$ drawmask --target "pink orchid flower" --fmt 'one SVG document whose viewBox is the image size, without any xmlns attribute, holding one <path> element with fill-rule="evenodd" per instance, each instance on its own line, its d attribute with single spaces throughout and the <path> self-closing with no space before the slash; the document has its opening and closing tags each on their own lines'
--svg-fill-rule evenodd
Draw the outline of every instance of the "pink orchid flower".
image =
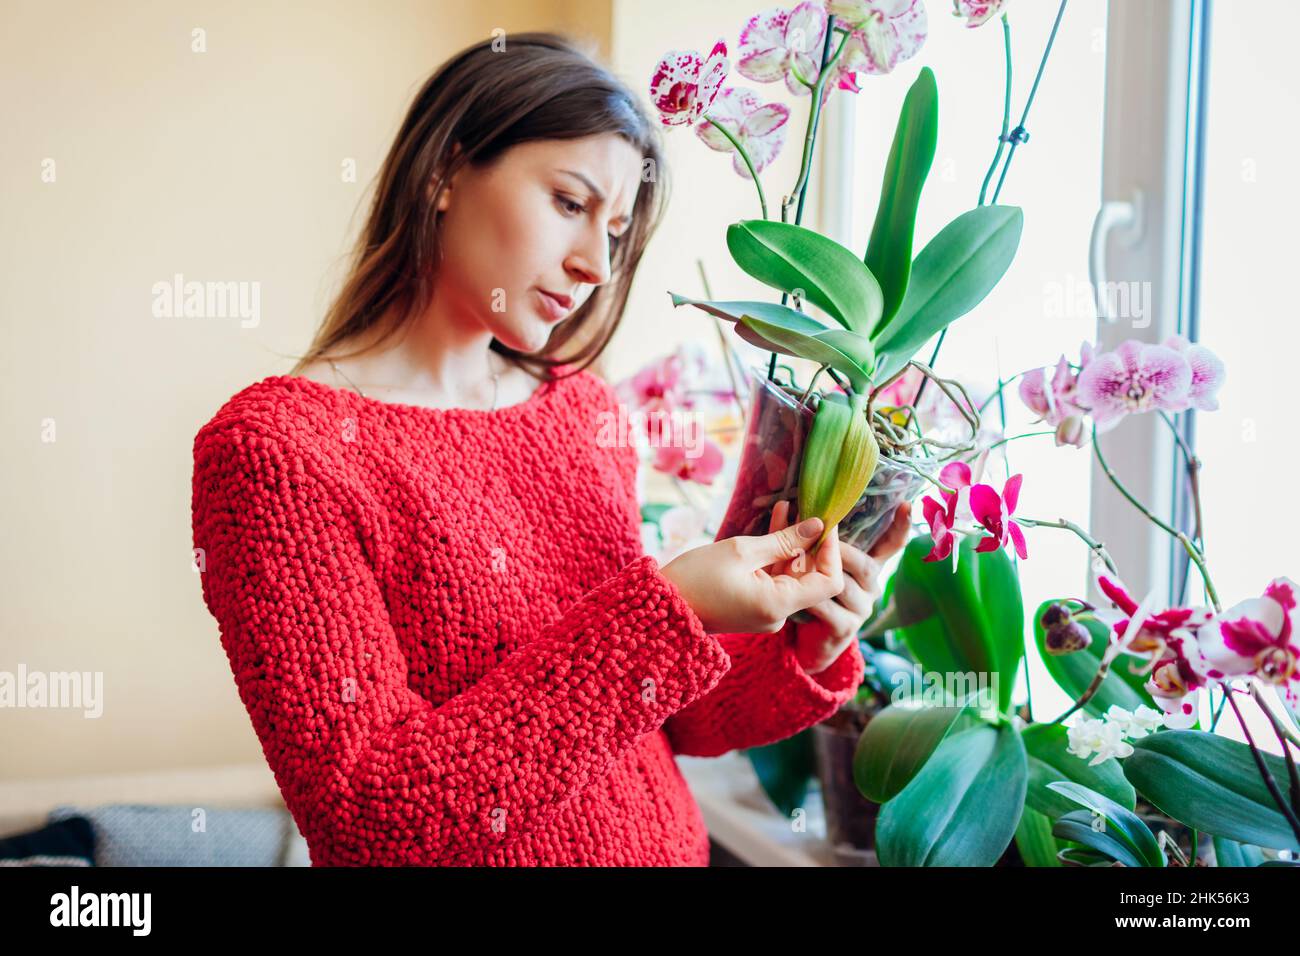
<svg viewBox="0 0 1300 956">
<path fill-rule="evenodd" d="M 1191 343 L 1185 336 L 1175 334 L 1167 338 L 1163 344 L 1181 354 L 1191 368 L 1191 384 L 1188 394 L 1189 403 L 1198 410 L 1213 411 L 1219 408 L 1216 395 L 1226 376 L 1224 364 L 1220 358 L 1203 345 Z"/>
<path fill-rule="evenodd" d="M 980 26 L 1000 13 L 1007 0 L 954 0 L 954 16 L 965 17 L 967 21 L 966 28 L 974 28 Z"/>
<path fill-rule="evenodd" d="M 670 126 L 695 124 L 712 104 L 729 69 L 726 44 L 719 39 L 707 59 L 702 59 L 696 51 L 669 51 L 657 64 L 650 83 L 650 98 L 659 112 L 662 124 Z"/>
<path fill-rule="evenodd" d="M 733 153 L 733 169 L 744 178 L 750 178 L 750 172 L 739 152 L 715 124 L 725 127 L 743 147 L 753 163 L 755 172 L 760 172 L 776 158 L 784 142 L 789 109 L 780 103 L 761 104 L 756 94 L 751 90 L 732 87 L 721 91 L 709 113 L 709 118 L 700 122 L 696 129 L 697 135 L 710 147 L 718 151 Z"/>
<path fill-rule="evenodd" d="M 952 554 L 955 537 L 952 530 L 955 524 L 959 497 L 963 489 L 969 489 L 971 482 L 970 466 L 963 462 L 952 462 L 943 468 L 939 476 L 940 483 L 953 490 L 939 492 L 944 500 L 943 504 L 928 496 L 922 499 L 923 514 L 930 526 L 930 532 L 933 542 L 932 550 L 923 560 L 927 562 L 944 560 Z"/>
<path fill-rule="evenodd" d="M 928 34 L 928 21 L 923 0 L 826 0 L 827 12 L 836 16 L 838 22 L 854 29 L 837 64 L 838 87 L 859 93 L 855 74 L 860 72 L 870 74 L 886 74 L 919 51 Z"/>
<path fill-rule="evenodd" d="M 1248 675 L 1284 689 L 1286 700 L 1295 707 L 1297 703 L 1297 686 L 1300 682 L 1300 615 L 1297 609 L 1297 590 L 1295 582 L 1284 576 L 1271 581 L 1262 597 L 1242 601 L 1199 629 L 1197 635 L 1201 651 L 1212 668 L 1210 676 L 1221 679 Z"/>
<path fill-rule="evenodd" d="M 1007 480 L 1001 496 L 988 484 L 975 484 L 970 491 L 970 504 L 972 513 L 978 523 L 990 532 L 990 536 L 982 539 L 976 547 L 977 552 L 993 551 L 1006 546 L 1009 541 L 1013 543 L 1017 554 L 1023 560 L 1027 558 L 1027 549 L 1023 532 L 1017 523 L 1009 517 L 1015 512 L 1023 475 L 1017 474 Z"/>
<path fill-rule="evenodd" d="M 693 455 L 677 433 L 680 429 L 675 429 L 671 440 L 657 449 L 653 465 L 656 470 L 705 485 L 710 485 L 724 466 L 724 457 L 719 447 L 712 440 L 704 439 L 699 454 Z"/>
<path fill-rule="evenodd" d="M 827 22 L 827 12 L 821 4 L 807 0 L 791 10 L 774 7 L 756 15 L 747 22 L 740 35 L 740 58 L 737 64 L 737 71 L 751 80 L 766 83 L 782 80 L 793 95 L 808 95 L 817 80 Z"/>
<path fill-rule="evenodd" d="M 1064 355 L 1060 357 L 1051 381 L 1047 382 L 1044 368 L 1036 369 L 1022 376 L 1018 391 L 1020 397 L 1027 407 L 1039 416 L 1038 420 L 1056 428 L 1055 442 L 1057 446 L 1071 444 L 1081 448 L 1085 441 L 1084 419 L 1088 410 L 1077 403 L 1078 379 L 1083 369 L 1087 368 L 1093 357 L 1093 346 L 1085 341 L 1081 348 L 1080 368 L 1077 372 Z"/>
<path fill-rule="evenodd" d="M 1121 653 L 1149 656 L 1148 664 L 1133 673 L 1149 673 L 1145 688 L 1166 715 L 1166 725 L 1172 728 L 1185 729 L 1195 724 L 1199 710 L 1199 693 L 1213 678 L 1212 668 L 1201 652 L 1195 632 L 1214 616 L 1212 610 L 1202 607 L 1173 607 L 1157 610 L 1158 604 L 1154 589 L 1139 605 L 1120 582 L 1103 572 L 1096 575 L 1098 587 L 1120 613 L 1116 618 L 1102 608 L 1097 611 L 1098 617 L 1111 623 L 1114 635 L 1103 655 L 1103 662 L 1110 663 Z"/>
<path fill-rule="evenodd" d="M 1099 432 L 1113 427 L 1126 415 L 1158 409 L 1177 411 L 1187 408 L 1193 376 L 1191 367 L 1182 354 L 1171 347 L 1127 340 L 1114 351 L 1096 355 L 1081 373 L 1077 383 L 1077 399 L 1090 410 Z"/>
</svg>

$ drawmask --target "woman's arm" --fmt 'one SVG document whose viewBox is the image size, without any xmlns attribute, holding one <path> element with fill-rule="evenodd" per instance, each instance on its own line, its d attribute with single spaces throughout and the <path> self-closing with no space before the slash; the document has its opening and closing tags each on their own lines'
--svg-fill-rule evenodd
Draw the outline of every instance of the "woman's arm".
<svg viewBox="0 0 1300 956">
<path fill-rule="evenodd" d="M 789 622 L 774 634 L 714 634 L 731 659 L 731 668 L 708 694 L 671 716 L 663 726 L 675 754 L 713 757 L 732 750 L 764 745 L 783 739 L 829 717 L 853 697 L 864 677 L 865 662 L 855 641 L 826 669 L 811 675 L 800 666 L 794 651 L 795 623 Z"/>
<path fill-rule="evenodd" d="M 470 688 L 437 707 L 407 687 L 407 669 L 378 583 L 364 554 L 345 494 L 325 486 L 301 456 L 287 454 L 277 440 L 228 425 L 196 436 L 193 498 L 194 546 L 204 550 L 203 597 L 216 620 L 240 695 L 292 815 L 313 847 L 327 847 L 327 862 L 365 865 L 469 862 L 545 824 L 561 805 L 602 774 L 643 736 L 714 687 L 730 666 L 724 645 L 704 632 L 699 620 L 651 557 L 638 558 L 594 589 Z"/>
</svg>

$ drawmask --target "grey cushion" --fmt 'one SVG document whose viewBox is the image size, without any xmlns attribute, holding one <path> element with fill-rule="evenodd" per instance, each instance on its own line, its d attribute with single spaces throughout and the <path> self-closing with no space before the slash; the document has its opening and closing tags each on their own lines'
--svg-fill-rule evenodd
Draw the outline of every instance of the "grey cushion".
<svg viewBox="0 0 1300 956">
<path fill-rule="evenodd" d="M 75 816 L 85 816 L 93 823 L 96 839 L 94 864 L 101 866 L 171 867 L 176 866 L 267 867 L 281 865 L 289 835 L 298 831 L 286 809 L 208 809 L 185 806 L 113 804 L 90 808 L 58 806 L 48 816 L 49 823 Z"/>
</svg>

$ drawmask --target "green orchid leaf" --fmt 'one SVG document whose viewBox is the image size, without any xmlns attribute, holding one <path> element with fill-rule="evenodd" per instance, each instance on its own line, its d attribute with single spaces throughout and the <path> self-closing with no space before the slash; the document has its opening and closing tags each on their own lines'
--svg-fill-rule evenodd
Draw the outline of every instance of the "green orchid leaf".
<svg viewBox="0 0 1300 956">
<path fill-rule="evenodd" d="M 1093 852 L 1066 857 L 1077 859 L 1089 866 L 1108 865 L 1116 861 L 1128 867 L 1160 866 L 1164 864 L 1146 862 L 1145 858 L 1139 855 L 1122 839 L 1116 836 L 1114 829 L 1107 824 L 1104 829 L 1097 830 L 1092 821 L 1100 819 L 1087 810 L 1072 810 L 1059 817 L 1052 825 L 1051 831 L 1054 837 L 1080 844 Z"/>
<path fill-rule="evenodd" d="M 1060 867 L 1061 862 L 1058 856 L 1061 848 L 1052 831 L 1053 822 L 1050 818 L 1026 805 L 1015 833 L 1015 843 L 1021 858 L 1027 867 Z"/>
<path fill-rule="evenodd" d="M 777 350 L 824 365 L 829 365 L 848 377 L 855 391 L 865 394 L 870 388 L 870 369 L 862 367 L 854 357 L 844 352 L 829 341 L 824 341 L 819 336 L 797 331 L 746 313 L 737 328 L 745 327 L 758 334 L 764 340 L 778 346 Z"/>
<path fill-rule="evenodd" d="M 901 370 L 926 341 L 979 304 L 999 282 L 1013 261 L 1023 228 L 1023 213 L 1018 207 L 991 205 L 968 210 L 950 223 L 924 247 L 913 263 L 909 283 L 901 306 L 891 320 L 874 325 L 871 337 L 881 358 L 878 374 L 882 382 Z"/>
<path fill-rule="evenodd" d="M 945 738 L 903 790 L 881 807 L 876 826 L 877 857 L 882 866 L 993 866 L 1009 846 L 1022 816 L 1027 779 L 1026 755 L 1019 734 L 1008 723 L 996 728 L 983 724 Z"/>
<path fill-rule="evenodd" d="M 749 314 L 785 328 L 810 334 L 831 330 L 831 327 L 804 313 L 778 303 L 761 301 L 723 301 L 697 300 L 670 292 L 674 307 L 690 305 L 717 317 L 737 324 L 743 315 Z"/>
<path fill-rule="evenodd" d="M 1215 852 L 1216 865 L 1220 867 L 1255 867 L 1260 865 L 1266 860 L 1260 847 L 1235 841 L 1215 835 L 1212 839 Z"/>
<path fill-rule="evenodd" d="M 924 671 L 946 675 L 951 682 L 964 681 L 968 691 L 985 690 L 996 693 L 997 707 L 1005 712 L 1009 707 L 1024 648 L 1023 606 L 1017 569 L 1003 549 L 978 554 L 974 535 L 962 537 L 956 571 L 951 559 L 929 562 L 923 560 L 934 546 L 929 535 L 918 535 L 908 543 L 892 580 L 894 600 L 901 625 L 897 631 Z"/>
<path fill-rule="evenodd" d="M 744 271 L 764 284 L 816 304 L 846 329 L 867 335 L 876 325 L 883 309 L 883 299 L 879 284 L 866 264 L 844 246 L 810 229 L 792 224 L 766 220 L 744 220 L 727 227 L 727 244 L 733 258 Z"/>
<path fill-rule="evenodd" d="M 933 161 L 938 133 L 937 92 L 933 72 L 925 66 L 909 90 L 903 104 L 884 173 L 876 216 L 864 260 L 880 284 L 884 302 L 881 322 L 888 323 L 898 311 L 909 283 L 915 223 L 921 191 Z"/>
<path fill-rule="evenodd" d="M 1137 862 L 1122 861 L 1129 865 L 1164 867 L 1166 859 L 1157 839 L 1146 824 L 1135 813 L 1100 793 L 1080 784 L 1070 781 L 1053 781 L 1046 784 L 1047 788 L 1083 807 L 1084 811 L 1073 811 L 1059 818 L 1053 833 L 1105 853 L 1101 842 L 1106 839 L 1117 841 Z M 1081 822 L 1082 829 L 1095 836 L 1083 839 L 1077 830 L 1059 826 L 1068 819 Z M 1095 826 L 1099 822 L 1103 825 L 1100 829 Z"/>
<path fill-rule="evenodd" d="M 1298 850 L 1300 843 L 1278 808 L 1261 776 L 1248 745 L 1217 735 L 1195 730 L 1165 730 L 1134 741 L 1134 752 L 1124 760 L 1124 774 L 1143 796 L 1164 813 L 1183 824 L 1212 835 L 1267 848 Z M 1286 799 L 1288 775 L 1284 758 L 1263 752 L 1262 758 Z"/>
<path fill-rule="evenodd" d="M 787 819 L 798 809 L 804 806 L 809 784 L 815 774 L 815 755 L 811 727 L 788 738 L 766 745 L 745 750 L 766 795 Z"/>
<path fill-rule="evenodd" d="M 893 704 L 873 716 L 859 740 L 853 756 L 853 774 L 858 789 L 866 798 L 883 804 L 898 794 L 915 776 L 968 709 L 958 706 L 936 707 L 907 704 Z"/>
</svg>

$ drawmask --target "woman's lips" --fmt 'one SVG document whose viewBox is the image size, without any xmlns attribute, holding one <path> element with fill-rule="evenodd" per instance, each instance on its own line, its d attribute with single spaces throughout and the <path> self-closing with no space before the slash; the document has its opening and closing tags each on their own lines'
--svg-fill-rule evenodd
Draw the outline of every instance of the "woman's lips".
<svg viewBox="0 0 1300 956">
<path fill-rule="evenodd" d="M 572 307 L 572 300 L 566 296 L 562 297 L 544 290 L 538 289 L 539 300 L 546 315 L 553 321 L 560 321 L 568 315 Z"/>
</svg>

